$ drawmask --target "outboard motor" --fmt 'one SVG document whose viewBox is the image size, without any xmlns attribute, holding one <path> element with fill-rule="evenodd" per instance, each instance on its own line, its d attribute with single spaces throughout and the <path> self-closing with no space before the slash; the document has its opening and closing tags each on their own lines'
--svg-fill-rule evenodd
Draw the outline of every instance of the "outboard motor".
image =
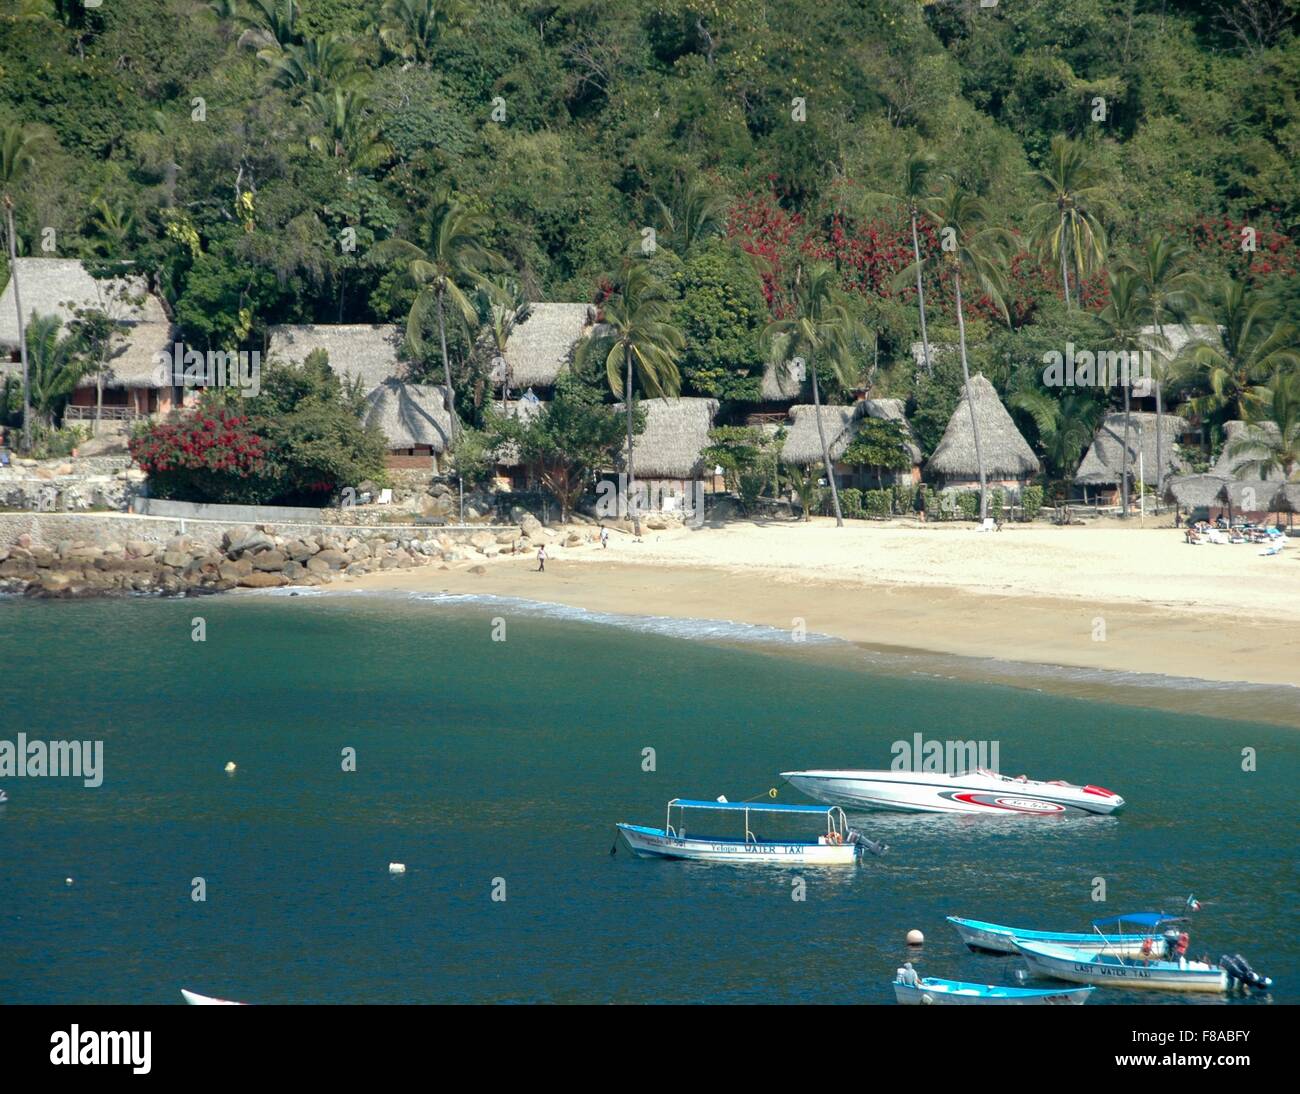
<svg viewBox="0 0 1300 1094">
<path fill-rule="evenodd" d="M 1230 988 L 1253 988 L 1258 991 L 1268 991 L 1273 983 L 1272 979 L 1255 972 L 1243 956 L 1239 954 L 1221 956 L 1219 964 L 1228 974 L 1230 979 L 1229 984 Z"/>
<path fill-rule="evenodd" d="M 1175 929 L 1167 929 L 1161 934 L 1165 944 L 1164 953 L 1165 957 L 1170 960 L 1175 960 L 1175 948 L 1179 938 L 1179 931 Z"/>
<path fill-rule="evenodd" d="M 847 838 L 849 843 L 863 847 L 874 855 L 879 856 L 884 854 L 889 850 L 888 846 L 870 839 L 856 829 L 849 828 Z"/>
</svg>

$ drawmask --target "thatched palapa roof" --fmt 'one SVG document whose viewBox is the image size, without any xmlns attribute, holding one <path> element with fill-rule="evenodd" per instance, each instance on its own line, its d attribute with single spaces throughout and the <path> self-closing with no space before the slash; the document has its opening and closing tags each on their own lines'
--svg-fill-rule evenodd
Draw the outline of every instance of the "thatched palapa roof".
<svg viewBox="0 0 1300 1094">
<path fill-rule="evenodd" d="M 1125 413 L 1119 412 L 1106 415 L 1076 473 L 1075 482 L 1086 485 L 1119 484 L 1123 473 L 1124 453 Z M 1157 414 L 1132 411 L 1129 416 L 1128 471 L 1131 482 L 1136 482 L 1140 475 L 1146 484 L 1155 486 L 1160 480 L 1157 467 Z M 1164 414 L 1161 444 L 1165 477 L 1185 471 L 1186 467 L 1175 446 L 1178 426 L 1182 421 L 1171 414 Z"/>
<path fill-rule="evenodd" d="M 165 387 L 159 373 L 159 353 L 173 349 L 173 330 L 160 301 L 148 291 L 147 281 L 140 275 L 99 279 L 92 277 L 80 260 L 47 258 L 17 258 L 16 263 L 25 327 L 33 315 L 58 317 L 67 328 L 78 309 L 99 309 L 127 326 L 113 339 L 103 380 L 106 387 Z M 0 295 L 0 349 L 18 349 L 17 316 L 12 277 Z M 84 378 L 78 386 L 95 387 L 94 376 Z"/>
<path fill-rule="evenodd" d="M 921 451 L 911 438 L 911 431 L 905 417 L 903 400 L 894 399 L 859 400 L 850 406 L 836 405 L 817 407 L 807 404 L 796 405 L 790 409 L 791 422 L 782 448 L 782 460 L 796 466 L 806 466 L 823 460 L 818 425 L 818 408 L 830 456 L 833 462 L 841 458 L 866 418 L 895 421 L 902 425 L 907 438 L 906 445 L 914 465 L 921 463 Z"/>
<path fill-rule="evenodd" d="M 376 386 L 366 397 L 366 409 L 363 415 L 363 424 L 377 426 L 387 439 L 389 449 L 403 449 L 428 444 L 436 454 L 445 451 L 450 441 L 452 424 L 444 403 L 442 389 L 433 386 L 407 383 L 391 378 Z"/>
<path fill-rule="evenodd" d="M 1215 475 L 1177 475 L 1166 480 L 1165 494 L 1180 506 L 1192 509 L 1216 506 L 1223 503 L 1223 495 L 1227 480 Z"/>
<path fill-rule="evenodd" d="M 404 337 L 400 326 L 388 324 L 307 324 L 274 326 L 269 331 L 268 355 L 301 364 L 317 348 L 327 352 L 331 369 L 339 376 L 360 380 L 364 391 L 369 393 L 389 378 L 405 378 L 406 370 L 398 355 Z"/>
<path fill-rule="evenodd" d="M 761 399 L 766 402 L 781 402 L 798 398 L 806 382 L 797 379 L 789 362 L 775 363 L 770 361 L 766 363 L 760 386 Z"/>
<path fill-rule="evenodd" d="M 1251 460 L 1249 456 L 1242 454 L 1229 456 L 1229 448 L 1232 443 L 1247 434 L 1248 428 L 1276 437 L 1279 431 L 1276 423 L 1267 421 L 1248 427 L 1246 422 L 1234 420 L 1224 423 L 1225 443 L 1219 457 L 1210 473 L 1226 479 L 1236 479 L 1244 470 L 1244 465 Z M 1275 481 L 1283 481 L 1284 477 L 1280 469 L 1272 469 L 1264 478 Z M 1250 477 L 1259 477 L 1252 473 Z"/>
<path fill-rule="evenodd" d="M 506 410 L 506 416 L 526 423 L 534 419 L 545 410 L 549 403 L 534 397 L 512 400 Z M 520 466 L 522 462 L 518 444 L 512 441 L 500 446 L 495 453 L 495 462 L 502 467 L 513 467 Z"/>
<path fill-rule="evenodd" d="M 507 343 L 505 356 L 512 388 L 547 387 L 554 385 L 560 372 L 571 360 L 576 344 L 588 333 L 595 320 L 595 307 L 585 303 L 539 302 L 530 304 L 531 313 L 526 321 L 515 327 Z"/>
<path fill-rule="evenodd" d="M 973 403 L 978 424 L 985 474 L 997 478 L 1018 478 L 1030 475 L 1037 471 L 1039 462 L 1032 449 L 1018 430 L 991 383 L 978 372 L 971 379 L 950 419 L 942 439 L 927 463 L 929 473 L 950 478 L 976 478 L 978 473 L 970 406 L 970 392 L 974 394 Z"/>
<path fill-rule="evenodd" d="M 701 452 L 710 444 L 709 433 L 719 406 L 717 400 L 704 398 L 677 398 L 673 399 L 641 399 L 635 404 L 645 411 L 646 419 L 644 431 L 634 437 L 634 462 L 637 479 L 691 479 L 699 475 L 702 469 Z M 626 469 L 626 446 L 618 460 L 620 470 Z"/>
</svg>

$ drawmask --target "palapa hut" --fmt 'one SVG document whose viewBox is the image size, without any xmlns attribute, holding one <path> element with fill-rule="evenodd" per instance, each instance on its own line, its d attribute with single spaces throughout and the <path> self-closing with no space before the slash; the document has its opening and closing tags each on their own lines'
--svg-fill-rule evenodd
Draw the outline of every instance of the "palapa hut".
<svg viewBox="0 0 1300 1094">
<path fill-rule="evenodd" d="M 445 405 L 442 389 L 431 385 L 408 383 L 391 377 L 372 389 L 366 397 L 366 408 L 362 416 L 364 425 L 377 427 L 387 438 L 388 448 L 386 463 L 387 467 L 439 470 L 440 458 L 450 445 L 452 422 Z"/>
<path fill-rule="evenodd" d="M 530 304 L 530 314 L 527 320 L 515 327 L 507 342 L 503 368 L 493 369 L 493 379 L 499 394 L 503 383 L 511 393 L 530 388 L 540 396 L 547 395 L 554 386 L 561 371 L 571 361 L 578 342 L 589 334 L 595 323 L 596 309 L 587 303 L 539 302 Z M 491 347 L 480 341 L 480 351 L 491 353 Z"/>
<path fill-rule="evenodd" d="M 523 463 L 518 445 L 509 441 L 495 452 L 494 473 L 494 485 L 501 490 L 517 491 L 527 489 L 529 482 L 529 470 Z M 531 388 L 522 397 L 509 403 L 505 410 L 507 416 L 525 423 L 534 419 L 550 404 L 536 397 Z"/>
<path fill-rule="evenodd" d="M 1084 502 L 1088 504 L 1114 505 L 1122 495 L 1121 477 L 1124 473 L 1125 461 L 1124 455 L 1125 413 L 1117 412 L 1106 415 L 1074 477 L 1074 483 L 1082 489 Z M 1147 486 L 1155 488 L 1161 480 L 1158 470 L 1157 448 L 1158 418 L 1155 413 L 1131 412 L 1129 416 L 1127 472 L 1131 489 L 1141 480 Z M 1181 433 L 1181 418 L 1167 413 L 1163 417 L 1163 433 L 1160 437 L 1160 457 L 1164 464 L 1164 478 L 1184 473 L 1186 465 L 1176 448 L 1176 439 Z"/>
<path fill-rule="evenodd" d="M 1039 462 L 1032 449 L 1016 427 L 992 385 L 981 373 L 972 376 L 951 417 L 944 434 L 925 467 L 939 488 L 979 489 L 979 474 L 971 417 L 971 392 L 978 427 L 986 480 L 989 487 L 1020 491 L 1039 470 Z"/>
<path fill-rule="evenodd" d="M 1247 428 L 1246 423 L 1235 419 L 1224 424 L 1225 442 L 1218 459 L 1208 474 L 1182 477 L 1169 483 L 1167 494 L 1188 511 L 1189 518 L 1215 520 L 1221 516 L 1231 519 L 1240 518 L 1256 522 L 1267 520 L 1271 514 L 1282 510 L 1293 511 L 1287 491 L 1283 490 L 1284 478 L 1281 470 L 1272 470 L 1264 479 L 1246 468 L 1251 457 L 1243 454 L 1229 455 L 1229 448 L 1233 441 L 1241 437 Z M 1276 433 L 1276 424 L 1265 421 L 1254 428 Z"/>
<path fill-rule="evenodd" d="M 712 492 L 718 488 L 719 478 L 714 467 L 703 465 L 702 452 L 710 443 L 709 433 L 719 406 L 715 399 L 683 397 L 671 399 L 640 399 L 635 406 L 645 411 L 645 429 L 634 437 L 634 468 L 638 489 L 644 488 L 645 508 L 672 511 L 693 506 L 700 492 Z M 617 462 L 617 470 L 623 475 L 627 469 L 627 454 L 625 445 Z"/>
<path fill-rule="evenodd" d="M 405 378 L 406 370 L 398 355 L 404 338 L 401 326 L 387 324 L 306 324 L 273 326 L 268 333 L 268 355 L 301 365 L 314 350 L 325 350 L 331 369 L 346 381 L 359 382 L 364 393 L 369 393 L 390 378 Z"/>
<path fill-rule="evenodd" d="M 790 423 L 782 450 L 782 460 L 788 464 L 803 467 L 822 464 L 823 458 L 818 423 L 818 409 L 838 487 L 872 488 L 888 484 L 919 483 L 922 453 L 914 441 L 904 414 L 904 401 L 896 399 L 858 400 L 850 406 L 834 405 L 817 407 L 810 404 L 797 405 L 790 409 Z M 904 429 L 906 449 L 912 465 L 906 470 L 887 470 L 848 466 L 840 461 L 864 422 L 868 418 L 899 422 Z"/>
<path fill-rule="evenodd" d="M 98 310 L 124 324 L 126 329 L 112 339 L 104 372 L 83 378 L 64 411 L 64 421 L 95 421 L 97 403 L 101 405 L 99 416 L 104 421 L 131 421 L 168 412 L 186 402 L 186 390 L 174 385 L 160 364 L 160 355 L 173 352 L 173 331 L 160 300 L 149 292 L 143 276 L 95 279 L 79 260 L 23 257 L 15 261 L 25 329 L 33 316 L 56 316 L 63 322 L 65 335 L 78 310 Z M 19 376 L 18 318 L 12 276 L 0 296 L 0 356 L 6 361 L 5 373 Z"/>
</svg>

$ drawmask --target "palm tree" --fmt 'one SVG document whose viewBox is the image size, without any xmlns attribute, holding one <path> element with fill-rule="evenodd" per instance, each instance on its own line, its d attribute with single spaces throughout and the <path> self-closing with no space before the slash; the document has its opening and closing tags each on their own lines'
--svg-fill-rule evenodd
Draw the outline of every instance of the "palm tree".
<svg viewBox="0 0 1300 1094">
<path fill-rule="evenodd" d="M 1084 451 L 1094 435 L 1101 416 L 1101 404 L 1090 394 L 1078 388 L 1067 389 L 1058 398 L 1041 388 L 1033 387 L 1017 392 L 1010 399 L 1011 405 L 1030 414 L 1036 426 L 1040 445 L 1049 463 L 1062 475 L 1074 473 Z"/>
<path fill-rule="evenodd" d="M 629 259 L 617 280 L 617 288 L 603 305 L 603 321 L 592 336 L 580 344 L 575 355 L 575 367 L 581 370 L 588 360 L 604 360 L 608 383 L 613 394 L 625 402 L 628 457 L 628 505 L 633 517 L 635 534 L 640 537 L 641 529 L 636 490 L 633 429 L 637 388 L 650 397 L 675 397 L 681 390 L 677 359 L 685 344 L 684 336 L 671 320 L 673 296 L 642 262 Z"/>
<path fill-rule="evenodd" d="M 343 161 L 349 172 L 353 169 L 366 170 L 380 166 L 392 156 L 392 146 L 380 139 L 378 127 L 368 113 L 368 99 L 362 92 L 335 87 L 331 91 L 314 93 L 308 100 L 308 109 L 321 123 L 326 133 L 310 136 L 308 143 L 313 149 Z"/>
<path fill-rule="evenodd" d="M 926 215 L 939 230 L 941 241 L 941 266 L 951 277 L 954 289 L 963 380 L 972 427 L 980 487 L 980 520 L 987 514 L 987 482 L 975 405 L 975 395 L 970 383 L 965 332 L 962 285 L 964 276 L 971 278 L 1004 317 L 1008 317 L 1005 295 L 1007 291 L 1006 272 L 1012 237 L 1007 230 L 987 225 L 988 213 L 985 203 L 951 179 L 940 195 L 924 204 Z"/>
<path fill-rule="evenodd" d="M 319 94 L 355 81 L 355 51 L 350 42 L 336 35 L 309 38 L 300 44 L 291 43 L 283 47 L 282 51 L 264 58 L 271 67 L 270 83 L 276 87 L 313 94 Z"/>
<path fill-rule="evenodd" d="M 1098 165 L 1083 144 L 1059 135 L 1052 139 L 1045 166 L 1031 175 L 1048 197 L 1030 208 L 1031 235 L 1041 254 L 1060 264 L 1066 307 L 1070 306 L 1070 272 L 1074 271 L 1076 302 L 1080 296 L 1080 282 L 1104 261 L 1106 247 L 1104 230 L 1095 213 L 1105 210 L 1109 177 Z"/>
<path fill-rule="evenodd" d="M 673 193 L 667 202 L 656 194 L 653 199 L 662 223 L 661 237 L 678 256 L 684 259 L 696 245 L 712 237 L 722 236 L 726 230 L 729 199 L 725 192 L 700 173 L 694 173 L 674 187 Z"/>
<path fill-rule="evenodd" d="M 97 237 L 92 244 L 93 249 L 99 254 L 109 258 L 121 258 L 126 242 L 135 227 L 135 215 L 124 202 L 111 203 L 101 195 L 96 195 L 91 202 L 92 214 L 86 223 L 90 233 Z"/>
<path fill-rule="evenodd" d="M 372 250 L 372 257 L 379 261 L 394 259 L 405 261 L 408 278 L 418 289 L 409 313 L 406 328 L 407 342 L 416 354 L 423 353 L 421 327 L 430 305 L 436 310 L 445 383 L 445 395 L 452 422 L 453 444 L 458 426 L 447 344 L 447 305 L 451 305 L 465 322 L 473 322 L 475 315 L 473 303 L 461 285 L 481 283 L 487 269 L 504 261 L 485 241 L 488 225 L 486 218 L 470 210 L 445 191 L 435 196 L 434 204 L 423 227 L 422 246 L 397 237 L 383 241 Z"/>
<path fill-rule="evenodd" d="M 1300 467 L 1300 373 L 1293 372 L 1273 377 L 1266 396 L 1254 407 L 1245 429 L 1226 446 L 1226 455 L 1232 459 L 1242 459 L 1236 469 L 1239 478 L 1256 476 L 1262 479 L 1279 471 L 1287 482 L 1292 480 Z"/>
<path fill-rule="evenodd" d="M 503 400 L 502 411 L 508 412 L 511 374 L 506 352 L 509 340 L 516 326 L 527 321 L 531 314 L 531 305 L 519 283 L 513 278 L 504 276 L 482 283 L 475 295 L 475 308 L 478 320 L 490 340 L 495 359 L 504 371 L 501 376 Z"/>
<path fill-rule="evenodd" d="M 69 397 L 75 390 L 78 383 L 92 367 L 81 352 L 83 348 L 79 339 L 71 336 L 60 337 L 62 321 L 54 315 L 39 316 L 34 313 L 26 330 L 26 344 L 31 363 L 31 397 L 34 410 L 47 428 L 52 426 L 54 412 L 59 402 Z"/>
<path fill-rule="evenodd" d="M 24 336 L 24 324 L 17 264 L 17 242 L 14 224 L 14 189 L 34 164 L 37 152 L 47 141 L 44 130 L 13 125 L 0 127 L 0 203 L 4 205 L 11 277 L 17 314 L 17 333 L 20 350 L 23 394 L 22 431 L 24 452 L 30 450 L 31 387 L 27 340 Z"/>
<path fill-rule="evenodd" d="M 428 63 L 436 46 L 447 31 L 463 22 L 467 13 L 465 5 L 459 0 L 385 0 L 375 27 L 380 43 L 393 54 L 404 59 L 422 64 Z"/>
<path fill-rule="evenodd" d="M 819 262 L 806 271 L 798 265 L 792 289 L 793 311 L 791 317 L 771 322 L 763 333 L 771 346 L 771 361 L 778 368 L 794 358 L 803 357 L 811 378 L 815 414 L 825 474 L 830 487 L 837 527 L 843 527 L 843 519 L 822 418 L 817 369 L 819 361 L 825 364 L 839 383 L 848 387 L 854 382 L 857 363 L 853 354 L 863 334 L 861 326 L 842 301 L 836 287 L 836 273 L 830 265 Z"/>
<path fill-rule="evenodd" d="M 1191 249 L 1160 234 L 1148 240 L 1147 246 L 1132 264 L 1140 285 L 1144 314 L 1156 331 L 1159 341 L 1165 342 L 1164 323 L 1171 316 L 1184 314 L 1191 308 L 1199 283 L 1195 275 L 1186 268 Z M 1167 357 L 1164 352 L 1153 353 L 1157 424 L 1156 452 L 1157 466 L 1157 507 L 1164 496 L 1163 423 L 1163 382 L 1168 374 Z"/>
<path fill-rule="evenodd" d="M 871 193 L 866 196 L 871 203 L 885 202 L 904 206 L 909 215 L 913 245 L 915 276 L 924 364 L 928 374 L 933 376 L 933 368 L 928 337 L 923 281 L 923 264 L 919 247 L 918 221 L 922 214 L 922 203 L 930 193 L 932 173 L 936 166 L 936 158 L 927 152 L 910 155 L 905 164 L 902 185 L 898 194 Z M 905 270 L 900 273 L 900 280 L 912 271 Z"/>
<path fill-rule="evenodd" d="M 1144 351 L 1150 351 L 1154 341 L 1143 334 L 1144 306 L 1141 280 L 1131 268 L 1121 267 L 1107 274 L 1109 300 L 1106 306 L 1097 316 L 1113 349 L 1125 352 L 1130 363 Z M 1130 435 L 1132 420 L 1130 409 L 1131 375 L 1120 378 L 1123 391 L 1125 418 L 1121 462 L 1122 513 L 1127 518 L 1129 511 L 1129 477 Z"/>
<path fill-rule="evenodd" d="M 302 40 L 297 28 L 298 3 L 293 0 L 248 0 L 255 15 L 240 19 L 259 36 L 265 48 L 258 51 L 258 55 L 265 59 L 273 56 L 292 44 Z"/>
<path fill-rule="evenodd" d="M 1189 409 L 1200 415 L 1224 414 L 1242 420 L 1249 419 L 1251 410 L 1267 399 L 1266 381 L 1273 376 L 1300 368 L 1296 330 L 1262 294 L 1229 276 L 1213 284 L 1196 302 L 1194 321 L 1218 326 L 1218 342 L 1193 341 L 1183 347 L 1176 364 L 1182 376 L 1206 389 L 1204 393 L 1189 400 Z"/>
</svg>

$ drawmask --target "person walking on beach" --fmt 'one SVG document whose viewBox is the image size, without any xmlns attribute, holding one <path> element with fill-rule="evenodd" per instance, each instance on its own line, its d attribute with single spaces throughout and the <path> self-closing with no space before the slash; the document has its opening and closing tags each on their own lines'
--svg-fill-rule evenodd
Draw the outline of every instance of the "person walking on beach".
<svg viewBox="0 0 1300 1094">
<path fill-rule="evenodd" d="M 600 532 L 600 542 L 603 549 L 607 549 L 609 536 L 608 528 L 602 525 Z"/>
<path fill-rule="evenodd" d="M 917 516 L 922 523 L 926 523 L 926 509 L 925 488 L 922 486 L 917 489 L 914 502 L 914 509 Z"/>
<path fill-rule="evenodd" d="M 546 559 L 545 545 L 540 545 L 538 551 L 537 556 L 537 560 L 539 564 L 537 572 L 544 572 Z"/>
</svg>

